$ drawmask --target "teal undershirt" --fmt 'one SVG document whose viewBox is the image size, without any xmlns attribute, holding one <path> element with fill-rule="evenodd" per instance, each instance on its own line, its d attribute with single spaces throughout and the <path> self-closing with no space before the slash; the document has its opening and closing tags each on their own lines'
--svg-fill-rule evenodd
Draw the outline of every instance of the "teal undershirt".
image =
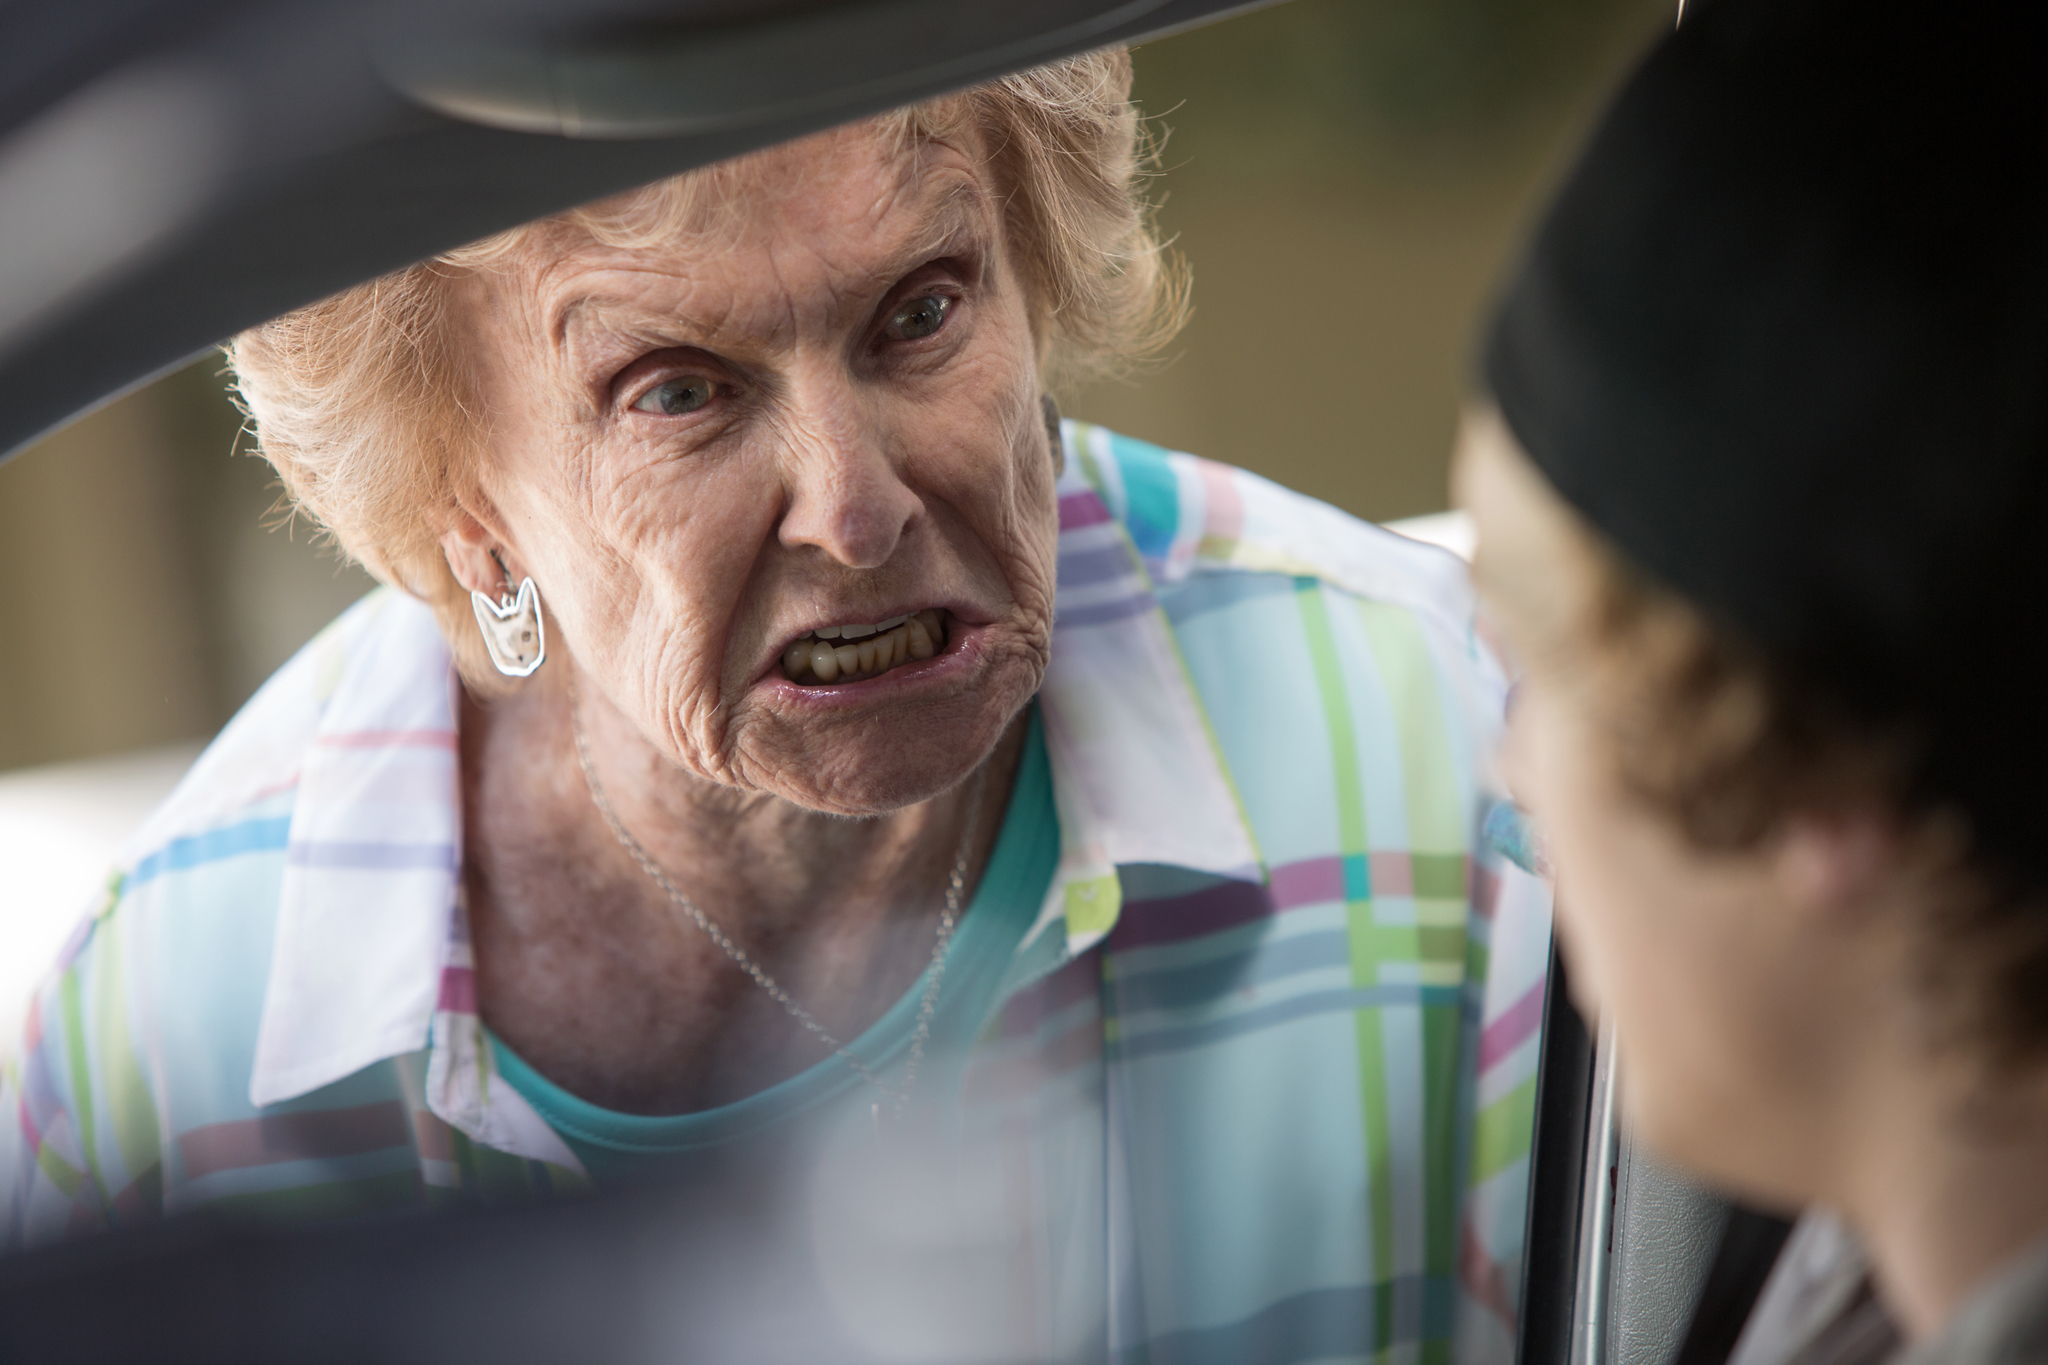
<svg viewBox="0 0 2048 1365">
<path fill-rule="evenodd" d="M 936 1058 L 964 1053 L 998 1004 L 998 991 L 1020 943 L 1038 914 L 1058 862 L 1059 832 L 1039 713 L 1034 704 L 1007 812 L 986 869 L 951 942 L 927 1051 Z M 853 1095 L 866 1084 L 842 1057 L 832 1056 L 795 1076 L 737 1102 L 709 1110 L 673 1116 L 645 1116 L 612 1111 L 587 1102 L 547 1079 L 487 1030 L 498 1073 L 560 1134 L 599 1185 L 658 1173 L 679 1156 L 716 1148 Z M 880 1019 L 847 1046 L 867 1067 L 880 1072 L 904 1060 L 913 1036 L 929 969 Z"/>
</svg>

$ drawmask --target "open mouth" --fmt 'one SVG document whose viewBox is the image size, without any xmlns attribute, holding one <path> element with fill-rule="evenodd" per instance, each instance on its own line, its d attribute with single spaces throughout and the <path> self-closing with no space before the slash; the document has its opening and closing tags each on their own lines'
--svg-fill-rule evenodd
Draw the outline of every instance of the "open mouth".
<svg viewBox="0 0 2048 1365">
<path fill-rule="evenodd" d="M 788 645 L 782 659 L 785 677 L 799 685 L 815 686 L 863 680 L 881 675 L 906 663 L 927 659 L 943 650 L 946 640 L 946 612 L 932 608 L 872 624 L 849 624 L 819 628 Z"/>
</svg>

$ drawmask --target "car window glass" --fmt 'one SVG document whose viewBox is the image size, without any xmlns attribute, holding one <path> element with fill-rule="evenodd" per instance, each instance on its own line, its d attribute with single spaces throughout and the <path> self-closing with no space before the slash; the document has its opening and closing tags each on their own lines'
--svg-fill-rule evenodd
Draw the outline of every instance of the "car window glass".
<svg viewBox="0 0 2048 1365">
<path fill-rule="evenodd" d="M 1378 0 L 1298 0 L 1146 45 L 1136 54 L 1137 93 L 1158 144 L 1160 222 L 1192 275 L 1194 321 L 1159 363 L 1065 396 L 1066 413 L 1151 442 L 1245 467 L 1372 521 L 1438 515 L 1472 331 L 1492 285 L 1562 156 L 1623 60 L 1668 13 L 1667 0 Z M 97 894 L 117 845 L 204 744 L 282 661 L 373 584 L 288 511 L 225 393 L 219 361 L 208 359 L 119 400 L 0 466 L 0 618 L 0 863 L 17 870 L 0 907 L 0 1040 L 11 1037 L 29 987 Z M 1135 874 L 1160 895 L 1174 891 L 1170 869 Z M 1455 542 L 1455 526 L 1422 528 Z"/>
</svg>

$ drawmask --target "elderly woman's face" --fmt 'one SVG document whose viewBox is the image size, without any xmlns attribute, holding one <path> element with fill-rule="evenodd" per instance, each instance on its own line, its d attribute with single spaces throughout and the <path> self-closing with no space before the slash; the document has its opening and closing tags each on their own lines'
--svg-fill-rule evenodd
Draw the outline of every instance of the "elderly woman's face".
<svg viewBox="0 0 2048 1365">
<path fill-rule="evenodd" d="M 561 231 L 511 265 L 466 279 L 456 296 L 489 422 L 477 520 L 504 546 L 513 572 L 536 579 L 559 651 L 664 754 L 700 776 L 830 811 L 876 813 L 936 794 L 978 765 L 1039 685 L 1049 652 L 1056 547 L 1055 468 L 1040 413 L 1036 350 L 1025 293 L 1005 249 L 1000 210 L 976 146 L 900 145 L 858 127 L 809 139 L 761 157 L 703 230 L 653 247 L 619 249 Z M 926 615 L 873 638 L 846 630 Z"/>
</svg>

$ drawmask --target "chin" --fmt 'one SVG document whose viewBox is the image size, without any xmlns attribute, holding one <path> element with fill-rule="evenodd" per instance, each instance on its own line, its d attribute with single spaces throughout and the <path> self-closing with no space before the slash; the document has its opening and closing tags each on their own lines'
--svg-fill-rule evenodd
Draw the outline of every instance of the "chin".
<svg viewBox="0 0 2048 1365">
<path fill-rule="evenodd" d="M 986 762 L 1036 691 L 1035 679 L 1002 679 L 972 695 L 889 713 L 836 717 L 806 726 L 798 743 L 776 745 L 776 762 L 755 766 L 755 785 L 804 808 L 853 817 L 881 815 L 937 797 L 968 779 Z"/>
</svg>

